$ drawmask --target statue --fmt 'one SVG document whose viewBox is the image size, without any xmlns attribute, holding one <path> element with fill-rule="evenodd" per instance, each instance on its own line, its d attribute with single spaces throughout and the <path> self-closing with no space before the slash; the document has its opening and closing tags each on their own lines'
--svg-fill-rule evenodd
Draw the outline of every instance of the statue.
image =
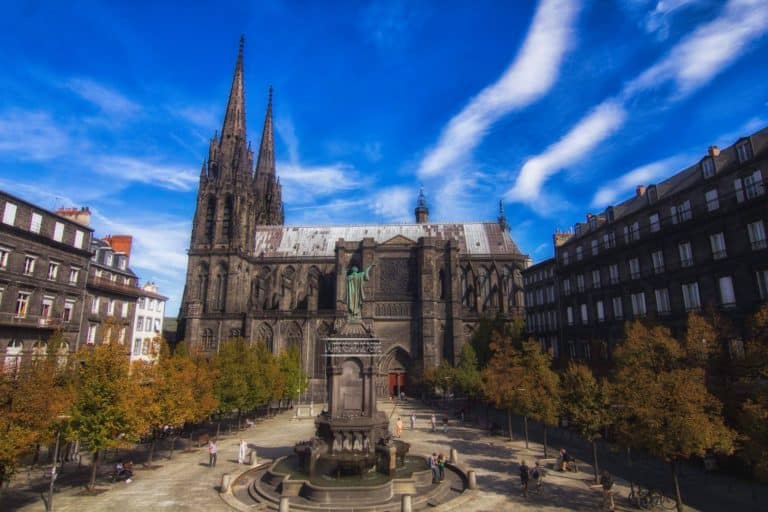
<svg viewBox="0 0 768 512">
<path fill-rule="evenodd" d="M 347 304 L 349 316 L 359 318 L 361 314 L 363 300 L 365 299 L 363 287 L 363 281 L 367 281 L 370 275 L 370 271 L 376 264 L 371 264 L 363 271 L 358 271 L 358 267 L 353 265 L 347 274 Z"/>
</svg>

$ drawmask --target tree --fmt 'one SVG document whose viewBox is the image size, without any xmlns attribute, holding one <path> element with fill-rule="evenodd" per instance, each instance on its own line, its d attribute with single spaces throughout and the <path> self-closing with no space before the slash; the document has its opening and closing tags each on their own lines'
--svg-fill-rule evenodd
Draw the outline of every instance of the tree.
<svg viewBox="0 0 768 512">
<path fill-rule="evenodd" d="M 193 398 L 192 407 L 187 421 L 195 422 L 200 421 L 210 416 L 220 406 L 215 394 L 214 383 L 217 379 L 218 373 L 214 364 L 206 357 L 200 348 L 190 353 L 183 341 L 176 344 L 172 353 L 176 363 L 180 365 L 183 374 L 181 378 L 190 388 Z"/>
<path fill-rule="evenodd" d="M 295 400 L 306 391 L 309 380 L 307 375 L 302 368 L 301 359 L 301 354 L 299 348 L 295 346 L 290 346 L 280 354 L 278 358 L 278 365 L 282 376 L 283 390 L 280 398 Z"/>
<path fill-rule="evenodd" d="M 215 390 L 221 409 L 228 412 L 236 409 L 238 424 L 243 410 L 255 406 L 250 385 L 255 381 L 255 377 L 258 373 L 258 366 L 259 362 L 255 356 L 255 352 L 250 349 L 243 338 L 239 337 L 224 342 L 215 358 L 215 365 L 218 371 L 218 378 L 215 383 Z"/>
<path fill-rule="evenodd" d="M 687 366 L 687 354 L 679 342 L 672 337 L 668 329 L 658 326 L 649 328 L 637 321 L 627 325 L 625 341 L 615 350 L 616 371 L 614 398 L 620 402 L 618 427 L 621 434 L 631 446 L 643 449 L 669 462 L 674 483 L 678 510 L 682 511 L 683 506 L 680 492 L 677 469 L 678 461 L 694 455 L 703 456 L 709 449 L 728 453 L 732 451 L 735 433 L 725 426 L 722 416 L 722 403 L 707 391 L 703 368 Z"/>
<path fill-rule="evenodd" d="M 556 425 L 559 417 L 559 407 L 560 398 L 559 375 L 551 369 L 551 356 L 547 353 L 542 351 L 538 342 L 531 339 L 523 344 L 523 362 L 525 374 L 523 386 L 532 400 L 527 412 L 529 416 L 543 424 L 544 457 L 548 458 L 547 425 Z M 525 422 L 526 448 L 528 443 L 527 416 Z"/>
<path fill-rule="evenodd" d="M 458 364 L 455 368 L 453 374 L 453 379 L 455 388 L 464 394 L 469 400 L 471 409 L 472 402 L 482 396 L 482 375 L 474 348 L 471 343 L 465 343 L 462 347 L 460 352 Z"/>
<path fill-rule="evenodd" d="M 524 384 L 522 357 L 521 352 L 515 348 L 511 339 L 495 331 L 492 336 L 491 349 L 494 353 L 487 366 L 483 371 L 484 394 L 497 408 L 506 410 L 509 435 L 510 440 L 513 440 L 512 429 L 512 413 L 528 412 L 530 397 L 523 388 Z"/>
<path fill-rule="evenodd" d="M 592 447 L 594 476 L 596 484 L 599 479 L 599 473 L 596 442 L 601 436 L 601 431 L 610 421 L 611 404 L 609 403 L 607 383 L 604 379 L 599 383 L 595 378 L 590 368 L 586 365 L 570 362 L 562 377 L 562 391 L 561 400 L 563 415 L 568 421 L 570 425 L 577 429 L 580 434 L 591 443 Z"/>
</svg>

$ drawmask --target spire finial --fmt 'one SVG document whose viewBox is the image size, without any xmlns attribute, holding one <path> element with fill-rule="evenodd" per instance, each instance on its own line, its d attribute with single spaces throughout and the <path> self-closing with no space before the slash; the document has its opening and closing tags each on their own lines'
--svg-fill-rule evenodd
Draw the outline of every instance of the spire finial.
<svg viewBox="0 0 768 512">
<path fill-rule="evenodd" d="M 499 201 L 499 211 L 498 222 L 500 226 L 503 231 L 507 231 L 509 227 L 504 211 L 503 201 L 501 198 Z"/>
<path fill-rule="evenodd" d="M 270 83 L 268 93 L 268 107 L 271 111 L 272 104 L 273 92 L 273 87 Z"/>
<path fill-rule="evenodd" d="M 244 40 L 245 42 L 244 34 L 241 34 L 239 45 L 239 49 L 238 56 L 239 59 L 242 59 L 243 52 L 244 46 Z"/>
<path fill-rule="evenodd" d="M 499 212 L 500 216 L 503 216 L 504 214 L 504 210 L 503 201 L 501 198 L 499 201 Z"/>
</svg>

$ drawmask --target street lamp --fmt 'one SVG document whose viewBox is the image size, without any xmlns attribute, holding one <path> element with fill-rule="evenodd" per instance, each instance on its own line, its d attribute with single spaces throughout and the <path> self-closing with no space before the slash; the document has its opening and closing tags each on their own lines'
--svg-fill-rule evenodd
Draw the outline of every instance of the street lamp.
<svg viewBox="0 0 768 512">
<path fill-rule="evenodd" d="M 57 476 L 57 468 L 59 452 L 60 440 L 62 427 L 60 425 L 57 429 L 57 433 L 54 454 L 51 472 L 50 483 L 48 495 L 48 499 L 46 503 L 46 512 L 50 512 L 53 511 L 53 506 L 52 501 L 53 497 L 54 483 Z M 60 415 L 55 419 L 60 420 L 67 420 L 72 417 L 68 415 Z"/>
</svg>

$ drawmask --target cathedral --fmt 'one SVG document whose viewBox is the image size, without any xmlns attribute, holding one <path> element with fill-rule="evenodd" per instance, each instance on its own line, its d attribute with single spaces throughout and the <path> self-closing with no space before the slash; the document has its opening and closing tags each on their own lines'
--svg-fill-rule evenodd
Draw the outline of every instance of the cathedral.
<svg viewBox="0 0 768 512">
<path fill-rule="evenodd" d="M 242 337 L 251 342 L 262 341 L 276 354 L 290 346 L 297 346 L 310 379 L 309 397 L 316 401 L 325 400 L 325 350 L 323 338 L 331 337 L 352 318 L 365 334 L 382 340 L 376 389 L 378 396 L 417 392 L 424 370 L 447 360 L 452 364 L 482 317 L 499 317 L 509 321 L 524 315 L 522 271 L 528 261 L 511 238 L 502 208 L 495 222 L 432 223 L 423 193 L 418 196 L 413 224 L 382 224 L 295 226 L 285 225 L 280 182 L 276 173 L 271 88 L 256 161 L 247 137 L 243 72 L 243 46 L 241 42 L 221 133 L 211 138 L 208 156 L 202 166 L 189 250 L 187 273 L 179 320 L 179 338 L 212 354 L 229 339 Z"/>
</svg>

